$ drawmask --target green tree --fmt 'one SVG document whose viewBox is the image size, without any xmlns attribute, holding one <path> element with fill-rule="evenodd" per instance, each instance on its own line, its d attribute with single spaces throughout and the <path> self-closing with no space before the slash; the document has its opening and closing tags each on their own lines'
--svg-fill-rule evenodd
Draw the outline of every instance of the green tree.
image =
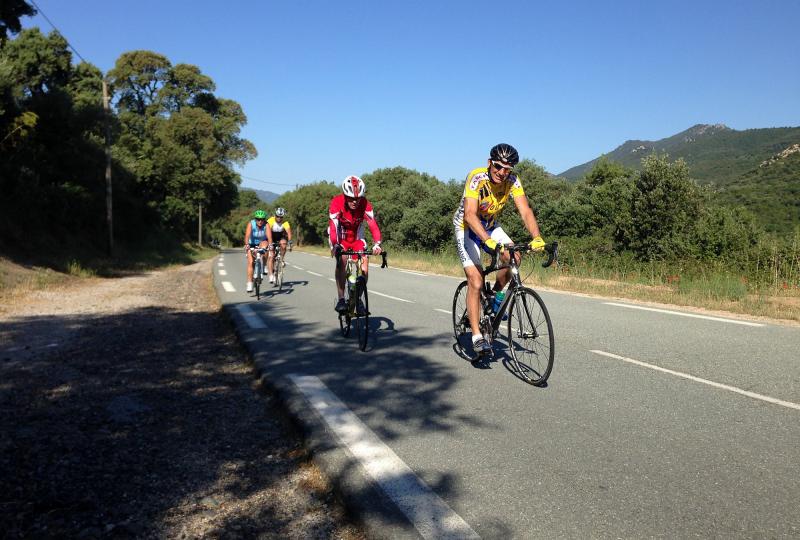
<svg viewBox="0 0 800 540">
<path fill-rule="evenodd" d="M 701 194 L 695 182 L 690 179 L 688 168 L 682 159 L 670 163 L 665 155 L 652 155 L 642 159 L 642 169 L 636 178 L 632 202 L 630 247 L 639 259 L 645 260 L 681 258 L 690 250 L 690 239 L 688 234 L 700 213 L 701 203 Z"/>
<path fill-rule="evenodd" d="M 56 31 L 44 36 L 37 28 L 22 30 L 16 39 L 5 42 L 0 49 L 0 61 L 4 101 L 0 144 L 4 156 L 0 163 L 0 186 L 4 195 L 0 203 L 0 226 L 12 243 L 37 232 L 39 241 L 64 241 L 68 231 L 94 239 L 104 224 L 102 171 L 103 153 L 99 144 L 102 116 L 97 113 L 99 104 L 93 108 L 89 102 L 92 98 L 87 87 L 100 71 L 86 63 L 73 68 L 67 42 Z M 42 226 L 43 215 L 60 225 L 56 228 Z"/>
<path fill-rule="evenodd" d="M 327 244 L 328 238 L 328 228 L 329 220 L 328 213 L 330 201 L 334 196 L 341 192 L 338 186 L 326 181 L 321 181 L 315 183 L 304 185 L 293 191 L 285 193 L 274 201 L 274 206 L 284 207 L 288 213 L 288 219 L 292 225 L 293 231 L 298 243 L 317 244 Z"/>
<path fill-rule="evenodd" d="M 15 34 L 20 32 L 21 28 L 20 19 L 24 16 L 33 16 L 38 12 L 24 0 L 4 0 L 0 5 L 0 46 L 7 41 L 9 32 Z"/>
<path fill-rule="evenodd" d="M 205 216 L 211 220 L 224 216 L 237 204 L 239 177 L 232 165 L 241 165 L 256 155 L 255 147 L 239 134 L 247 119 L 238 103 L 213 96 L 214 82 L 196 66 L 185 64 L 173 66 L 165 56 L 151 51 L 124 52 L 109 73 L 109 79 L 118 96 L 120 135 L 115 148 L 115 156 L 135 175 L 141 195 L 158 214 L 163 224 L 187 236 L 193 233 L 199 204 L 203 206 Z"/>
</svg>

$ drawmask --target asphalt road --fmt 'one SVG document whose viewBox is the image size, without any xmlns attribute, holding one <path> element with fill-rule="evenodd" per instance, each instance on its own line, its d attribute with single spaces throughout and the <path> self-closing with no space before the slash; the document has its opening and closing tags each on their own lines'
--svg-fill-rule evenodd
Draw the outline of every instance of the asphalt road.
<svg viewBox="0 0 800 540">
<path fill-rule="evenodd" d="M 314 376 L 332 395 L 318 399 L 318 410 L 347 411 L 417 477 L 432 498 L 393 500 L 394 510 L 437 503 L 452 511 L 453 529 L 446 529 L 439 514 L 432 516 L 432 534 L 417 523 L 416 532 L 428 537 L 478 535 L 485 538 L 799 537 L 800 530 L 800 328 L 722 317 L 701 318 L 681 309 L 653 311 L 633 303 L 542 291 L 553 321 L 556 344 L 556 364 L 546 388 L 536 388 L 521 382 L 505 366 L 506 352 L 498 348 L 496 361 L 479 370 L 453 351 L 451 303 L 458 279 L 376 267 L 370 269 L 369 290 L 373 329 L 370 350 L 360 353 L 354 338 L 342 338 L 334 310 L 333 260 L 299 252 L 289 254 L 286 275 L 289 289 L 277 295 L 270 290 L 259 301 L 244 292 L 244 255 L 240 251 L 223 253 L 214 279 L 221 299 L 245 330 L 241 334 L 270 379 L 296 382 Z M 346 450 L 351 465 L 360 453 L 351 447 Z M 341 434 L 330 445 L 348 444 Z"/>
</svg>

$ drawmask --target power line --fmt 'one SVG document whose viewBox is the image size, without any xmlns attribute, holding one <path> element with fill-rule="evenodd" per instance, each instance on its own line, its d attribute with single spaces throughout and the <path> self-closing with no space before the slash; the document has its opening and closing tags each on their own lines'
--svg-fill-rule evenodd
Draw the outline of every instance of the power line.
<svg viewBox="0 0 800 540">
<path fill-rule="evenodd" d="M 267 181 L 247 176 L 241 175 L 240 173 L 240 177 L 247 180 L 261 183 L 282 186 L 296 186 L 296 183 L 282 183 Z"/>
<path fill-rule="evenodd" d="M 36 9 L 38 13 L 40 13 L 51 26 L 55 30 L 64 38 L 70 48 L 84 63 L 88 63 L 77 50 L 69 41 L 66 37 L 64 33 L 59 30 L 55 25 L 47 16 L 42 9 L 38 6 L 34 0 L 29 0 L 33 5 Z"/>
</svg>

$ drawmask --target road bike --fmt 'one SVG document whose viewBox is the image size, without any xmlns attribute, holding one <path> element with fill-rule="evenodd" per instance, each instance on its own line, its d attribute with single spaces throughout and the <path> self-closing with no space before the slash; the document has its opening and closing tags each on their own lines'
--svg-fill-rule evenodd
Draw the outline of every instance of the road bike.
<svg viewBox="0 0 800 540">
<path fill-rule="evenodd" d="M 347 338 L 350 334 L 351 326 L 355 326 L 360 350 L 365 351 L 367 346 L 369 331 L 369 308 L 366 278 L 362 271 L 362 257 L 372 255 L 372 251 L 360 250 L 344 250 L 339 252 L 336 258 L 338 266 L 340 256 L 348 256 L 345 268 L 345 292 L 346 310 L 338 314 L 341 334 Z M 382 262 L 381 268 L 387 268 L 387 251 L 381 251 Z M 355 255 L 357 259 L 350 257 Z"/>
<path fill-rule="evenodd" d="M 281 254 L 280 243 L 274 242 L 270 245 L 274 254 L 273 264 L 274 276 L 275 279 L 274 286 L 277 287 L 279 292 L 283 289 L 282 288 L 284 273 L 285 261 Z M 289 247 L 290 251 L 291 247 Z"/>
<path fill-rule="evenodd" d="M 259 247 L 249 247 L 253 257 L 253 278 L 254 290 L 257 300 L 260 300 L 260 289 L 265 268 L 264 255 L 268 249 Z"/>
<path fill-rule="evenodd" d="M 491 346 L 498 335 L 503 318 L 507 314 L 507 336 L 511 357 L 510 366 L 525 382 L 537 386 L 545 384 L 553 369 L 555 348 L 552 323 L 544 302 L 536 291 L 523 285 L 519 273 L 517 254 L 524 255 L 534 251 L 527 245 L 505 245 L 510 257 L 509 263 L 498 263 L 497 250 L 493 253 L 490 265 L 483 273 L 484 282 L 481 293 L 480 331 Z M 468 284 L 466 280 L 458 285 L 454 294 L 452 314 L 455 340 L 460 354 L 467 356 L 462 340 L 471 333 L 466 301 Z M 511 268 L 511 277 L 505 297 L 495 313 L 493 307 L 495 295 L 486 279 L 487 274 L 507 268 Z M 547 255 L 547 260 L 541 264 L 546 268 L 558 259 L 558 241 L 546 245 L 543 253 Z M 495 350 L 491 349 L 486 353 L 472 357 L 474 362 L 494 355 Z"/>
</svg>

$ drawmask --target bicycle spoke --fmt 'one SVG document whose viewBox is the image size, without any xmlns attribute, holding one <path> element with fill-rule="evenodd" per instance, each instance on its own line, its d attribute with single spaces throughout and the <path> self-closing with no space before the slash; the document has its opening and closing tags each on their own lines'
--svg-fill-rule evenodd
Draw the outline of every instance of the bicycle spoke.
<svg viewBox="0 0 800 540">
<path fill-rule="evenodd" d="M 509 315 L 508 328 L 508 340 L 515 368 L 520 376 L 529 383 L 536 385 L 541 385 L 545 383 L 552 370 L 554 359 L 554 340 L 550 318 L 544 303 L 536 292 L 527 288 L 521 288 L 516 291 Z"/>
</svg>

